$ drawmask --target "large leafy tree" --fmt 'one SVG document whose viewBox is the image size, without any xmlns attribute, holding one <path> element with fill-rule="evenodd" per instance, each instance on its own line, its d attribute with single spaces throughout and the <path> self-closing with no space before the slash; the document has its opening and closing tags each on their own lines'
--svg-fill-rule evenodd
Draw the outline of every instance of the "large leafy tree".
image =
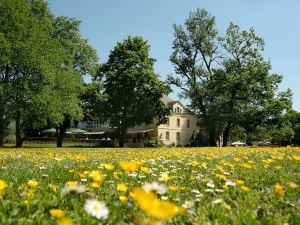
<svg viewBox="0 0 300 225">
<path fill-rule="evenodd" d="M 44 88 L 51 83 L 55 74 L 55 68 L 58 64 L 60 56 L 57 52 L 57 43 L 49 36 L 49 28 L 51 28 L 51 15 L 48 11 L 39 10 L 46 7 L 45 2 L 37 0 L 33 1 L 21 0 L 4 1 L 0 0 L 0 7 L 1 12 L 0 23 L 0 38 L 2 49 L 0 58 L 1 58 L 0 70 L 1 76 L 0 81 L 1 99 L 1 107 L 0 124 L 1 122 L 0 130 L 0 144 L 3 144 L 3 131 L 11 118 L 16 122 L 16 147 L 22 147 L 22 139 L 21 132 L 28 120 L 34 115 L 39 114 L 40 122 L 45 122 L 46 115 L 42 108 L 46 105 L 44 101 Z"/>
<path fill-rule="evenodd" d="M 0 98 L 2 111 L 0 117 L 0 139 L 3 140 L 4 128 L 12 118 L 16 123 L 16 146 L 22 146 L 22 140 L 21 131 L 26 128 L 30 129 L 34 127 L 42 127 L 47 124 L 57 127 L 57 145 L 62 146 L 63 135 L 73 119 L 79 119 L 83 116 L 79 97 L 83 89 L 83 75 L 93 73 L 98 59 L 94 49 L 89 46 L 86 40 L 80 36 L 79 26 L 80 22 L 74 19 L 63 17 L 55 17 L 50 11 L 44 0 L 21 0 L 1 1 L 0 34 L 1 47 L 3 50 L 0 54 L 1 63 Z"/>
<path fill-rule="evenodd" d="M 104 93 L 108 99 L 102 103 L 101 118 L 109 122 L 111 126 L 117 129 L 120 147 L 124 146 L 125 137 L 127 129 L 145 123 L 152 123 L 156 119 L 158 123 L 163 123 L 169 111 L 168 107 L 163 104 L 160 99 L 163 95 L 169 93 L 169 86 L 159 80 L 158 76 L 154 71 L 153 65 L 155 60 L 149 56 L 149 44 L 140 37 L 129 37 L 121 43 L 117 43 L 113 51 L 110 53 L 108 62 L 102 65 L 99 70 L 97 79 L 103 81 Z"/>
<path fill-rule="evenodd" d="M 72 120 L 79 120 L 83 118 L 83 110 L 82 112 L 80 97 L 84 90 L 83 75 L 92 75 L 96 72 L 98 58 L 95 50 L 88 44 L 87 40 L 82 38 L 80 34 L 80 28 L 79 30 L 80 21 L 65 17 L 57 17 L 54 21 L 54 32 L 53 37 L 59 41 L 60 49 L 64 56 L 61 68 L 60 66 L 57 76 L 55 84 L 52 88 L 55 93 L 55 99 L 52 100 L 50 106 L 49 121 L 51 125 L 56 127 L 57 133 L 57 147 L 62 147 L 63 140 L 66 130 L 70 127 Z"/>
<path fill-rule="evenodd" d="M 209 88 L 209 82 L 213 79 L 214 71 L 218 66 L 219 60 L 221 56 L 219 48 L 220 48 L 218 32 L 215 27 L 215 17 L 214 17 L 206 11 L 202 9 L 198 9 L 194 12 L 191 12 L 189 17 L 186 21 L 184 26 L 178 25 L 174 25 L 174 34 L 175 38 L 173 42 L 173 52 L 170 59 L 174 66 L 177 77 L 173 75 L 168 75 L 168 82 L 182 89 L 181 96 L 190 100 L 192 110 L 199 116 L 200 126 L 205 128 L 209 136 L 209 144 L 214 146 L 216 142 L 216 138 L 220 124 L 217 127 L 217 121 L 220 121 L 218 117 L 216 106 L 216 100 L 211 88 Z"/>
<path fill-rule="evenodd" d="M 175 70 L 179 77 L 169 76 L 169 82 L 179 87 L 183 90 L 182 95 L 190 100 L 192 109 L 198 114 L 201 126 L 205 128 L 209 135 L 210 141 L 210 145 L 215 145 L 216 137 L 222 135 L 225 147 L 227 144 L 230 131 L 234 126 L 241 126 L 248 132 L 252 132 L 260 125 L 267 123 L 274 123 L 283 114 L 291 109 L 291 91 L 277 93 L 278 86 L 282 80 L 282 76 L 270 73 L 271 68 L 271 64 L 263 58 L 262 53 L 264 47 L 264 43 L 263 39 L 257 36 L 252 28 L 248 31 L 241 31 L 237 25 L 231 23 L 228 28 L 225 37 L 219 36 L 215 26 L 215 18 L 211 16 L 208 12 L 202 9 L 198 9 L 191 13 L 189 18 L 186 20 L 185 27 L 175 25 L 175 39 L 173 43 L 174 52 L 171 56 L 171 60 L 175 66 Z"/>
</svg>

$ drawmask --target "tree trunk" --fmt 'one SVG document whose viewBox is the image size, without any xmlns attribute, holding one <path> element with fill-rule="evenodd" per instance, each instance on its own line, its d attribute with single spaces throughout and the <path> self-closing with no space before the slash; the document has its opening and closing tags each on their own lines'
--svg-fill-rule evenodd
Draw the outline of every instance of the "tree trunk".
<svg viewBox="0 0 300 225">
<path fill-rule="evenodd" d="M 71 119 L 70 115 L 65 114 L 64 116 L 64 120 L 62 124 L 58 127 L 56 128 L 57 140 L 57 147 L 61 148 L 63 143 L 63 140 L 66 130 L 70 127 L 71 123 Z"/>
<path fill-rule="evenodd" d="M 126 135 L 127 128 L 121 127 L 118 132 L 119 134 L 119 138 L 118 136 L 119 140 L 119 147 L 123 148 L 125 143 Z"/>
<path fill-rule="evenodd" d="M 9 124 L 7 119 L 5 117 L 4 113 L 4 109 L 2 108 L 0 108 L 0 147 L 3 147 L 4 145 L 4 139 L 6 134 L 6 130 L 8 125 Z"/>
<path fill-rule="evenodd" d="M 231 127 L 227 126 L 224 131 L 223 134 L 223 147 L 227 147 L 228 145 L 229 138 L 230 128 Z"/>
<path fill-rule="evenodd" d="M 216 137 L 215 130 L 214 129 L 210 129 L 209 132 L 209 146 L 212 147 L 216 147 Z"/>
<path fill-rule="evenodd" d="M 57 145 L 56 143 L 57 147 L 61 148 L 63 143 L 63 139 L 64 133 L 60 132 L 62 131 L 58 129 L 60 128 L 57 128 L 57 133 L 56 131 L 57 137 Z"/>
<path fill-rule="evenodd" d="M 21 127 L 21 113 L 19 110 L 16 115 L 16 129 L 15 127 L 16 131 L 15 130 L 16 138 L 16 147 L 18 148 L 22 147 L 22 142 Z"/>
</svg>

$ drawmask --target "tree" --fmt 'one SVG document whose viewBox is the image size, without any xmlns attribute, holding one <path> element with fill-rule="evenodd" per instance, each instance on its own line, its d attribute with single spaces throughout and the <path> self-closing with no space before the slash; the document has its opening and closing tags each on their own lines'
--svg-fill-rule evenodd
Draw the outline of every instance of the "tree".
<svg viewBox="0 0 300 225">
<path fill-rule="evenodd" d="M 70 126 L 72 120 L 79 120 L 83 118 L 83 112 L 81 106 L 80 97 L 84 90 L 83 76 L 88 74 L 93 75 L 96 71 L 98 58 L 95 50 L 88 44 L 87 40 L 83 39 L 80 34 L 80 28 L 79 30 L 80 21 L 64 17 L 57 17 L 54 21 L 54 31 L 53 35 L 55 39 L 57 39 L 60 45 L 60 48 L 64 56 L 61 66 L 58 71 L 55 84 L 52 88 L 52 92 L 55 91 L 55 97 L 50 104 L 49 123 L 57 128 L 57 147 L 62 147 L 63 139 L 66 131 Z"/>
<path fill-rule="evenodd" d="M 170 59 L 174 65 L 176 74 L 180 77 L 175 77 L 169 74 L 168 79 L 169 83 L 182 89 L 181 96 L 190 100 L 190 107 L 199 117 L 200 126 L 205 128 L 208 133 L 210 146 L 215 146 L 217 137 L 218 129 L 216 125 L 216 121 L 219 121 L 218 116 L 216 113 L 215 100 L 214 96 L 207 87 L 214 74 L 214 70 L 218 65 L 218 61 L 221 56 L 219 50 L 219 40 L 218 33 L 215 27 L 215 17 L 211 16 L 208 12 L 202 9 L 198 9 L 194 12 L 191 12 L 189 17 L 186 21 L 184 27 L 180 25 L 174 25 L 174 34 L 175 38 L 173 42 L 173 47 L 174 51 L 171 56 Z"/>
<path fill-rule="evenodd" d="M 16 147 L 22 147 L 22 137 L 21 132 L 29 118 L 38 113 L 44 112 L 41 109 L 44 105 L 44 87 L 51 83 L 55 69 L 56 63 L 59 56 L 56 51 L 57 44 L 49 35 L 48 31 L 51 26 L 48 19 L 52 17 L 48 10 L 38 10 L 46 7 L 45 1 L 38 0 L 26 1 L 28 0 L 0 1 L 1 18 L 0 19 L 0 40 L 3 45 L 3 50 L 0 54 L 1 62 L 0 66 L 1 76 L 0 85 L 1 95 L 0 99 L 3 110 L 0 117 L 1 129 L 0 142 L 3 143 L 3 130 L 12 118 L 16 123 Z M 44 123 L 46 116 L 44 115 L 44 119 L 40 118 Z"/>
<path fill-rule="evenodd" d="M 149 56 L 149 44 L 140 37 L 129 37 L 121 43 L 117 43 L 113 51 L 110 53 L 108 62 L 99 67 L 97 79 L 103 81 L 104 93 L 107 97 L 107 100 L 103 102 L 102 106 L 101 115 L 102 119 L 109 122 L 111 126 L 117 129 L 120 148 L 124 146 L 127 129 L 144 123 L 149 124 L 155 119 L 160 123 L 165 122 L 166 116 L 169 112 L 168 107 L 163 104 L 160 99 L 163 95 L 169 93 L 169 87 L 158 79 L 158 75 L 154 72 L 153 65 L 155 60 Z"/>
<path fill-rule="evenodd" d="M 50 11 L 44 0 L 18 0 L 6 1 L 0 0 L 1 5 L 0 34 L 1 50 L 4 50 L 0 54 L 0 95 L 1 107 L 3 110 L 0 114 L 0 139 L 3 140 L 4 130 L 11 118 L 16 122 L 16 147 L 22 147 L 22 130 L 26 128 L 44 127 L 47 123 L 57 127 L 57 145 L 61 147 L 64 134 L 72 119 L 80 119 L 82 116 L 79 97 L 83 89 L 83 75 L 94 73 L 98 59 L 95 50 L 88 45 L 87 40 L 81 38 L 79 28 L 80 22 L 74 19 L 70 19 L 65 17 L 55 17 Z"/>
<path fill-rule="evenodd" d="M 190 14 L 189 18 L 185 23 L 185 29 L 181 26 L 174 26 L 175 32 L 175 39 L 173 43 L 174 52 L 171 56 L 171 60 L 175 67 L 175 71 L 181 78 L 169 76 L 169 82 L 180 87 L 183 91 L 183 96 L 188 98 L 191 103 L 191 109 L 199 115 L 200 124 L 209 132 L 210 145 L 215 145 L 216 136 L 223 135 L 224 146 L 227 146 L 231 128 L 238 126 L 244 128 L 246 132 L 251 132 L 261 125 L 273 121 L 282 114 L 288 112 L 291 108 L 291 91 L 277 93 L 278 86 L 282 80 L 282 76 L 270 73 L 271 68 L 271 64 L 263 58 L 262 53 L 264 47 L 264 43 L 263 39 L 257 36 L 252 28 L 248 31 L 240 31 L 239 27 L 231 22 L 224 37 L 220 37 L 215 27 L 215 18 L 203 9 L 199 9 L 195 12 Z"/>
</svg>

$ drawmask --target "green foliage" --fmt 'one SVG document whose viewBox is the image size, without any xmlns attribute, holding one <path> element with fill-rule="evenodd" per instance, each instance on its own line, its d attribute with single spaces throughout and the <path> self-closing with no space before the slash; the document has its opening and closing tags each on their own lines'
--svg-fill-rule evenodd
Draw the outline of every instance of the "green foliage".
<svg viewBox="0 0 300 225">
<path fill-rule="evenodd" d="M 151 138 L 145 142 L 145 147 L 152 147 L 156 148 L 161 147 L 163 146 L 163 142 L 158 138 L 157 137 L 153 137 Z"/>
<path fill-rule="evenodd" d="M 109 122 L 111 126 L 117 128 L 120 142 L 120 146 L 123 146 L 125 136 L 127 129 L 144 123 L 148 124 L 153 122 L 154 119 L 157 119 L 158 123 L 163 123 L 169 110 L 160 100 L 163 95 L 169 93 L 169 87 L 158 79 L 158 75 L 154 71 L 153 65 L 155 60 L 149 56 L 149 44 L 140 37 L 129 37 L 121 43 L 117 43 L 113 51 L 111 51 L 108 62 L 99 67 L 97 80 L 103 80 L 104 86 L 104 94 L 108 98 L 101 106 L 100 114 L 102 119 Z"/>
<path fill-rule="evenodd" d="M 237 126 L 242 127 L 248 133 L 255 131 L 258 126 L 265 124 L 276 126 L 280 126 L 280 118 L 284 116 L 291 108 L 291 102 L 292 95 L 290 90 L 283 92 L 278 92 L 278 86 L 282 80 L 282 76 L 270 73 L 271 67 L 270 62 L 265 60 L 262 55 L 264 47 L 264 42 L 262 38 L 256 35 L 253 27 L 246 31 L 240 30 L 239 26 L 232 23 L 230 24 L 224 37 L 220 37 L 215 27 L 215 18 L 206 11 L 202 9 L 198 9 L 191 13 L 189 18 L 185 21 L 185 27 L 174 25 L 175 37 L 173 44 L 174 51 L 170 58 L 175 67 L 175 71 L 180 76 L 176 78 L 169 75 L 168 82 L 182 88 L 182 95 L 190 100 L 191 104 L 191 109 L 198 114 L 200 122 L 200 126 L 204 128 L 209 135 L 210 141 L 210 145 L 214 145 L 219 135 L 223 134 L 224 145 L 227 145 L 231 129 Z M 289 129 L 287 123 L 285 131 Z"/>
</svg>

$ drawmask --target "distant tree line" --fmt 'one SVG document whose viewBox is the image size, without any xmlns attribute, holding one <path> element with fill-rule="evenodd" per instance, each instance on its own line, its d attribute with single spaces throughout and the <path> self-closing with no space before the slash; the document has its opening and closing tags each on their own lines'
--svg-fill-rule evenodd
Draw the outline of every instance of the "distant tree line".
<svg viewBox="0 0 300 225">
<path fill-rule="evenodd" d="M 168 82 L 162 82 L 154 71 L 154 59 L 149 56 L 150 45 L 141 37 L 128 37 L 122 42 L 116 44 L 106 63 L 100 64 L 96 52 L 80 34 L 80 21 L 62 16 L 55 16 L 50 10 L 45 0 L 0 0 L 0 146 L 3 146 L 9 124 L 13 121 L 15 125 L 16 147 L 21 147 L 26 133 L 31 130 L 54 127 L 56 130 L 57 146 L 62 147 L 64 135 L 72 122 L 96 117 L 116 129 L 120 147 L 124 145 L 127 129 L 145 123 L 151 123 L 155 120 L 159 124 L 164 123 L 170 109 L 160 101 L 161 97 L 170 93 L 170 85 L 175 85 L 182 90 L 181 97 L 188 99 L 190 103 L 189 108 L 199 117 L 199 125 L 204 131 L 207 140 L 197 144 L 215 146 L 217 139 L 222 135 L 225 147 L 230 137 L 239 135 L 248 142 L 255 140 L 271 140 L 288 143 L 299 143 L 300 114 L 292 110 L 292 94 L 290 90 L 278 93 L 278 86 L 282 80 L 282 76 L 270 73 L 271 65 L 262 55 L 264 40 L 257 36 L 252 28 L 248 31 L 241 31 L 237 25 L 230 24 L 225 36 L 220 36 L 215 27 L 215 18 L 203 9 L 198 9 L 190 14 L 184 25 L 174 25 L 174 33 L 173 52 L 170 58 L 175 68 L 176 75 L 169 75 Z M 92 83 L 85 84 L 83 78 L 86 74 L 92 77 Z"/>
</svg>

